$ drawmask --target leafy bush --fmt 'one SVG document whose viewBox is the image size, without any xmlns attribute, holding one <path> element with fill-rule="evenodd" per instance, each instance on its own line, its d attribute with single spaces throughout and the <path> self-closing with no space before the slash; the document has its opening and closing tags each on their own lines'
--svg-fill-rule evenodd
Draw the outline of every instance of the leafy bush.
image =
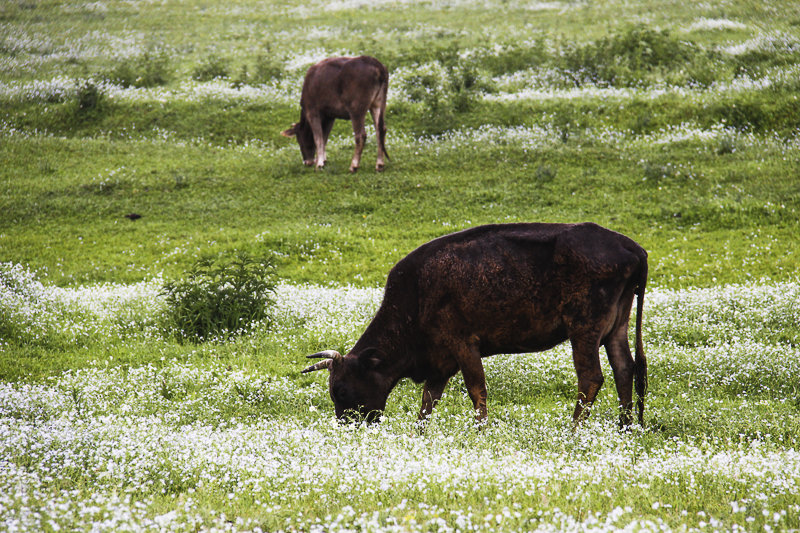
<svg viewBox="0 0 800 533">
<path fill-rule="evenodd" d="M 600 85 L 628 86 L 640 83 L 647 73 L 657 71 L 683 67 L 691 63 L 701 55 L 701 51 L 694 45 L 680 41 L 669 34 L 666 30 L 658 31 L 637 25 L 620 34 L 614 34 L 587 45 L 568 45 L 563 53 L 562 63 L 565 68 L 576 73 L 583 82 L 590 82 Z"/>
<path fill-rule="evenodd" d="M 272 54 L 268 51 L 257 56 L 252 70 L 248 69 L 248 65 L 243 65 L 239 73 L 233 81 L 233 87 L 239 87 L 246 85 L 255 86 L 267 83 L 273 79 L 280 78 L 285 72 L 283 61 L 276 56 Z"/>
<path fill-rule="evenodd" d="M 471 111 L 480 100 L 482 94 L 493 90 L 492 81 L 486 72 L 479 69 L 474 63 L 463 61 L 453 66 L 447 66 L 436 61 L 411 68 L 397 69 L 393 75 L 393 83 L 395 94 L 401 94 L 401 98 L 413 103 L 421 103 L 426 111 L 417 123 L 423 131 L 436 134 L 456 126 L 459 122 L 455 117 Z"/>
<path fill-rule="evenodd" d="M 272 54 L 268 51 L 262 54 L 258 55 L 255 61 L 253 72 L 250 76 L 250 80 L 251 84 L 256 83 L 264 83 L 274 78 L 278 78 L 284 74 L 284 70 L 283 61 L 279 58 Z"/>
<path fill-rule="evenodd" d="M 99 108 L 104 98 L 104 95 L 94 82 L 87 80 L 79 86 L 76 92 L 76 99 L 77 107 L 79 112 L 90 112 Z"/>
<path fill-rule="evenodd" d="M 231 258 L 207 259 L 198 260 L 192 267 L 186 279 L 165 282 L 162 291 L 166 298 L 170 328 L 180 343 L 188 341 L 224 340 L 248 330 L 257 322 L 267 325 L 271 322 L 270 309 L 276 284 L 273 265 L 269 259 L 257 260 L 245 252 L 239 252 Z"/>
<path fill-rule="evenodd" d="M 192 78 L 198 81 L 204 82 L 219 78 L 227 78 L 229 75 L 228 61 L 216 55 L 212 54 L 204 59 L 193 71 Z"/>
<path fill-rule="evenodd" d="M 139 56 L 121 60 L 106 74 L 106 78 L 113 83 L 125 87 L 152 87 L 164 85 L 169 81 L 168 69 L 169 63 L 167 55 L 162 52 L 146 52 Z"/>
</svg>

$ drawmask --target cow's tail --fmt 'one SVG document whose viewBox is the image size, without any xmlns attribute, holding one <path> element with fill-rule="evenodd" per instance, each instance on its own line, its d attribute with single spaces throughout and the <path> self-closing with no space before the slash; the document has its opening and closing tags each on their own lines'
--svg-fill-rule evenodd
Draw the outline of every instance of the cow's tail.
<svg viewBox="0 0 800 533">
<path fill-rule="evenodd" d="M 386 133 L 385 119 L 386 107 L 388 96 L 388 73 L 384 71 L 381 77 L 381 93 L 382 103 L 380 115 L 378 121 L 378 129 L 377 136 L 380 147 L 387 161 L 391 159 L 386 149 L 385 143 Z"/>
<path fill-rule="evenodd" d="M 382 151 L 384 155 L 387 160 L 391 160 L 385 145 L 386 130 L 384 117 L 384 113 L 381 113 L 379 120 L 379 133 L 378 138 Z"/>
<path fill-rule="evenodd" d="M 635 340 L 634 379 L 635 389 L 637 397 L 637 408 L 639 425 L 643 425 L 643 421 L 645 398 L 648 386 L 647 373 L 647 362 L 644 352 L 642 334 L 642 324 L 645 292 L 648 270 L 646 251 L 640 269 L 640 277 L 636 291 L 637 300 Z"/>
</svg>

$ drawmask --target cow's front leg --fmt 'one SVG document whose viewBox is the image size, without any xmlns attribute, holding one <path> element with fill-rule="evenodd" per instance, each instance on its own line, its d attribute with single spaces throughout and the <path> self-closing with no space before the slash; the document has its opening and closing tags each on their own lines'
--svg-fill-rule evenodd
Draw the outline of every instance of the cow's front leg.
<svg viewBox="0 0 800 533">
<path fill-rule="evenodd" d="M 367 136 L 364 120 L 364 116 L 363 114 L 358 118 L 353 118 L 352 122 L 355 140 L 355 148 L 353 158 L 349 169 L 351 173 L 357 171 L 360 165 L 360 161 Z"/>
<path fill-rule="evenodd" d="M 327 159 L 325 151 L 326 143 L 326 138 L 322 122 L 318 116 L 313 119 L 309 119 L 315 146 L 316 153 L 315 162 L 315 167 L 318 171 L 323 168 Z"/>
<path fill-rule="evenodd" d="M 450 378 L 442 379 L 428 379 L 423 387 L 422 400 L 422 404 L 419 412 L 417 428 L 420 434 L 424 433 L 425 428 L 435 406 L 439 401 Z"/>
<path fill-rule="evenodd" d="M 419 415 L 419 420 L 423 421 L 429 418 L 432 413 L 432 410 L 439 401 L 448 382 L 447 378 L 443 379 L 430 379 L 425 382 L 422 395 L 422 403 Z"/>
</svg>

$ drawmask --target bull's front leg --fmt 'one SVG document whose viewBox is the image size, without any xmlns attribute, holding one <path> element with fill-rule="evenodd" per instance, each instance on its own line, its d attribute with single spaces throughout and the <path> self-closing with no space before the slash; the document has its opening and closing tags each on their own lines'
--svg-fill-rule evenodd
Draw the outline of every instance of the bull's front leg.
<svg viewBox="0 0 800 533">
<path fill-rule="evenodd" d="M 432 414 L 432 410 L 439 401 L 449 379 L 428 379 L 423 387 L 422 400 L 422 404 L 418 415 L 417 430 L 420 435 L 424 433 L 428 421 Z"/>
<path fill-rule="evenodd" d="M 477 423 L 484 423 L 488 417 L 487 400 L 487 389 L 484 369 L 482 363 L 478 347 L 479 343 L 478 339 L 474 338 L 467 344 L 457 348 L 455 356 L 462 374 L 468 393 L 473 403 Z"/>
<path fill-rule="evenodd" d="M 448 382 L 448 379 L 430 379 L 425 382 L 422 395 L 422 403 L 418 418 L 421 421 L 425 421 L 431 416 L 433 408 L 439 401 Z"/>
</svg>

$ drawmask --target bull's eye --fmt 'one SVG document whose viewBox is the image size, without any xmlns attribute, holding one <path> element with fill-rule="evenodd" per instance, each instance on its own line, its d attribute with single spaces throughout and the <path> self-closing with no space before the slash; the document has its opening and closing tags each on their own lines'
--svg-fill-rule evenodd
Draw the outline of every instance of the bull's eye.
<svg viewBox="0 0 800 533">
<path fill-rule="evenodd" d="M 340 384 L 335 384 L 332 389 L 332 394 L 334 402 L 337 404 L 345 406 L 349 406 L 351 401 L 351 395 L 347 387 Z"/>
</svg>

